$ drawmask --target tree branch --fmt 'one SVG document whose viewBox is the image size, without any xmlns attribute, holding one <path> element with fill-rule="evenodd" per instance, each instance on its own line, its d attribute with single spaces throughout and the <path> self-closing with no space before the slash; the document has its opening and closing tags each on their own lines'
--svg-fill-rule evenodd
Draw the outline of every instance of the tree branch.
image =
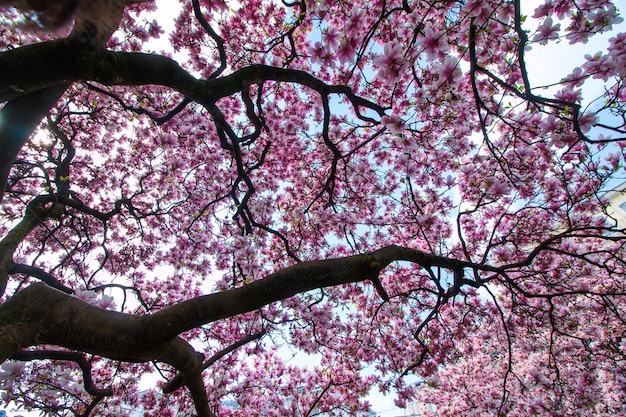
<svg viewBox="0 0 626 417">
<path fill-rule="evenodd" d="M 38 91 L 34 91 L 14 98 L 5 105 L 0 112 L 0 202 L 6 188 L 9 172 L 21 148 L 38 126 L 43 118 L 47 115 L 50 109 L 59 99 L 69 86 L 67 82 L 46 87 Z"/>
<path fill-rule="evenodd" d="M 385 109 L 377 104 L 356 96 L 349 87 L 329 85 L 303 71 L 260 65 L 250 65 L 218 79 L 198 80 L 181 68 L 176 61 L 165 56 L 144 53 L 104 51 L 82 47 L 80 43 L 72 39 L 61 39 L 52 41 L 28 45 L 12 50 L 0 53 L 0 73 L 11 74 L 0 81 L 0 101 L 6 101 L 37 90 L 58 84 L 83 80 L 91 80 L 107 85 L 147 85 L 154 84 L 172 88 L 189 98 L 204 105 L 215 103 L 219 99 L 239 92 L 252 85 L 267 81 L 272 81 L 296 83 L 310 88 L 324 95 L 333 94 L 344 94 L 356 109 L 363 106 L 383 116 Z"/>
<path fill-rule="evenodd" d="M 266 305 L 310 290 L 375 279 L 384 268 L 394 261 L 414 262 L 425 267 L 438 266 L 455 270 L 472 265 L 469 263 L 428 254 L 412 249 L 391 245 L 370 253 L 332 259 L 303 262 L 281 270 L 242 287 L 194 298 L 165 308 L 151 315 L 133 315 L 102 309 L 41 283 L 31 285 L 0 305 L 0 363 L 22 349 L 39 344 L 51 344 L 127 362 L 145 362 L 154 360 L 170 364 L 183 374 L 185 384 L 190 390 L 200 416 L 211 416 L 201 376 L 203 356 L 177 335 L 187 330 L 225 318 L 256 310 Z"/>
<path fill-rule="evenodd" d="M 73 294 L 74 290 L 64 285 L 59 281 L 51 274 L 37 267 L 23 264 L 17 264 L 13 263 L 9 270 L 9 274 L 17 273 L 27 275 L 38 279 L 50 286 L 68 294 Z"/>
<path fill-rule="evenodd" d="M 48 196 L 42 196 L 34 199 L 27 207 L 23 218 L 16 226 L 12 228 L 0 242 L 0 297 L 4 292 L 6 288 L 9 273 L 14 273 L 13 254 L 18 246 L 26 237 L 31 232 L 47 217 L 51 209 L 46 209 L 44 205 L 49 200 Z"/>
<path fill-rule="evenodd" d="M 257 333 L 247 336 L 221 350 L 212 356 L 202 364 L 201 370 L 205 370 L 220 359 L 235 350 L 251 341 L 259 339 L 266 334 L 265 330 Z M 177 373 L 174 377 L 164 385 L 162 389 L 165 394 L 173 392 L 180 388 L 183 384 L 184 380 L 183 374 Z"/>
<path fill-rule="evenodd" d="M 59 361 L 69 361 L 74 362 L 82 369 L 84 387 L 87 393 L 96 396 L 109 396 L 113 394 L 113 390 L 110 388 L 100 389 L 95 386 L 91 377 L 91 363 L 81 354 L 77 352 L 72 352 L 52 350 L 36 350 L 34 351 L 21 351 L 17 352 L 11 356 L 11 360 L 25 361 L 29 361 L 47 359 Z"/>
<path fill-rule="evenodd" d="M 426 266 L 437 266 L 455 270 L 465 267 L 473 267 L 470 263 L 427 254 L 416 250 L 392 245 L 370 253 L 326 260 L 303 262 L 281 270 L 264 278 L 241 287 L 195 298 L 167 307 L 153 314 L 140 316 L 102 309 L 43 284 L 32 284 L 0 306 L 0 363 L 18 350 L 41 343 L 52 344 L 126 361 L 142 361 L 158 360 L 171 364 L 180 370 L 199 368 L 202 362 L 196 364 L 195 351 L 181 339 L 176 338 L 180 333 L 217 320 L 256 310 L 266 305 L 310 290 L 374 279 L 381 270 L 394 261 L 407 261 Z M 104 323 L 100 326 L 93 326 L 93 322 Z"/>
</svg>

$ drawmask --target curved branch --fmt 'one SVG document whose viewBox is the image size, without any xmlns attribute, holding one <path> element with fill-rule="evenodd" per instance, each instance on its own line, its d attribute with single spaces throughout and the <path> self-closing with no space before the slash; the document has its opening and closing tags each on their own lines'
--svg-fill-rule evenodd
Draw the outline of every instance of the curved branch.
<svg viewBox="0 0 626 417">
<path fill-rule="evenodd" d="M 86 87 L 100 94 L 104 94 L 114 100 L 124 109 L 139 115 L 146 115 L 158 125 L 160 126 L 169 121 L 187 107 L 191 100 L 187 98 L 185 98 L 169 112 L 160 116 L 152 113 L 144 108 L 140 107 L 134 107 L 125 103 L 124 100 L 112 92 L 98 87 L 90 83 L 85 83 Z"/>
<path fill-rule="evenodd" d="M 3 75 L 0 84 L 0 91 L 7 89 L 13 93 L 0 99 L 0 102 L 9 101 L 0 112 L 0 155 L 5 156 L 0 159 L 0 202 L 6 188 L 9 171 L 19 151 L 51 108 L 71 85 L 69 77 L 60 76 L 57 82 L 41 83 L 37 76 L 31 72 L 24 77 L 19 76 L 13 80 L 9 80 L 3 67 L 0 71 Z M 83 13 L 77 10 L 76 5 L 60 9 L 68 14 L 56 23 L 59 24 L 75 19 L 75 25 L 69 38 L 51 42 L 50 44 L 65 44 L 80 50 L 92 49 L 97 50 L 101 49 L 119 25 L 125 6 L 136 3 L 146 3 L 154 0 L 120 0 L 116 2 L 105 2 L 97 5 L 95 1 L 83 2 Z M 40 72 L 46 73 L 48 63 L 62 61 L 64 57 L 46 56 L 52 60 L 46 64 L 36 54 L 41 53 L 40 48 L 21 47 L 0 54 L 0 67 L 7 61 L 16 60 L 13 64 L 23 69 L 40 64 Z M 3 0 L 0 5 L 5 6 L 11 5 L 19 8 L 25 3 L 12 0 Z M 49 2 L 41 2 L 38 6 L 44 14 L 52 9 Z M 106 14 L 105 19 L 99 11 Z M 34 5 L 30 1 L 29 6 Z M 91 30 L 95 26 L 96 31 Z"/>
<path fill-rule="evenodd" d="M 424 253 L 408 248 L 396 246 L 388 246 L 371 253 L 333 259 L 303 262 L 281 270 L 242 287 L 194 298 L 165 308 L 153 314 L 141 316 L 106 310 L 95 306 L 43 284 L 35 283 L 15 295 L 0 306 L 0 363 L 18 350 L 38 344 L 52 344 L 120 360 L 139 362 L 157 360 L 171 364 L 182 372 L 191 371 L 201 366 L 195 351 L 177 336 L 183 332 L 217 320 L 256 310 L 266 305 L 310 290 L 374 279 L 386 266 L 395 261 L 409 261 L 425 266 L 438 266 L 454 269 L 464 266 L 462 262 Z"/>
<path fill-rule="evenodd" d="M 384 268 L 395 261 L 414 262 L 425 267 L 438 266 L 455 270 L 469 266 L 469 263 L 428 254 L 408 248 L 391 245 L 370 253 L 332 259 L 303 262 L 281 270 L 264 278 L 241 287 L 191 299 L 165 308 L 151 315 L 133 315 L 102 309 L 41 283 L 31 285 L 0 305 L 0 363 L 24 348 L 41 344 L 51 344 L 127 362 L 145 362 L 154 360 L 170 364 L 183 374 L 185 385 L 189 388 L 200 416 L 211 416 L 201 375 L 203 356 L 177 335 L 185 331 L 221 319 L 256 310 L 266 305 L 310 290 L 375 279 Z"/>
<path fill-rule="evenodd" d="M 225 70 L 227 66 L 227 60 L 224 40 L 215 32 L 206 19 L 203 14 L 201 10 L 200 5 L 198 0 L 192 0 L 192 4 L 194 12 L 194 15 L 202 27 L 213 40 L 216 44 L 219 53 L 219 57 L 220 65 L 209 77 L 209 79 L 213 79 L 218 77 Z"/>
<path fill-rule="evenodd" d="M 37 267 L 23 264 L 13 264 L 9 269 L 9 273 L 11 274 L 15 273 L 27 275 L 38 279 L 45 283 L 53 288 L 57 289 L 67 294 L 73 294 L 74 290 L 64 285 L 59 281 L 51 274 Z"/>
<path fill-rule="evenodd" d="M 86 407 L 83 413 L 79 416 L 77 417 L 89 417 L 95 408 L 104 398 L 104 396 L 97 396 L 95 397 L 94 397 L 90 404 Z"/>
<path fill-rule="evenodd" d="M 9 274 L 13 272 L 14 265 L 12 260 L 13 254 L 18 246 L 28 234 L 34 230 L 51 212 L 53 208 L 46 208 L 43 204 L 50 202 L 48 196 L 42 196 L 34 199 L 27 207 L 23 218 L 16 226 L 12 228 L 0 242 L 0 296 L 4 294 Z"/>
<path fill-rule="evenodd" d="M 334 94 L 345 95 L 360 116 L 359 107 L 365 107 L 383 116 L 385 110 L 382 106 L 357 96 L 346 86 L 329 85 L 304 71 L 260 65 L 247 66 L 221 78 L 205 80 L 198 80 L 181 68 L 177 62 L 167 57 L 155 54 L 105 51 L 81 47 L 81 44 L 71 39 L 61 39 L 29 45 L 0 53 L 0 74 L 11 74 L 0 81 L 0 101 L 6 101 L 34 91 L 54 85 L 71 81 L 89 80 L 108 85 L 147 85 L 154 84 L 172 88 L 189 98 L 204 105 L 210 105 L 219 99 L 239 92 L 252 85 L 267 81 L 272 81 L 296 83 L 310 88 L 323 95 Z"/>
<path fill-rule="evenodd" d="M 29 361 L 47 359 L 59 361 L 69 361 L 74 362 L 82 369 L 84 387 L 87 393 L 96 396 L 111 396 L 114 391 L 110 388 L 100 389 L 95 386 L 91 377 L 91 363 L 81 354 L 77 352 L 73 352 L 50 350 L 36 350 L 32 351 L 21 351 L 17 352 L 11 356 L 11 360 L 25 361 Z"/>
</svg>

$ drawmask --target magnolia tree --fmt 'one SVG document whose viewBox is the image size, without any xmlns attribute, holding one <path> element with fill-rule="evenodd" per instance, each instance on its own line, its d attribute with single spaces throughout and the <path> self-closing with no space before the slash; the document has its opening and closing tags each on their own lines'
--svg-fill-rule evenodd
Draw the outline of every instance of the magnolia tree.
<svg viewBox="0 0 626 417">
<path fill-rule="evenodd" d="M 243 1 L 189 0 L 156 4 L 147 0 L 2 1 L 0 69 L 0 187 L 2 191 L 0 233 L 0 375 L 3 401 L 48 415 L 121 416 L 140 409 L 147 416 L 264 416 L 365 415 L 371 408 L 367 394 L 377 390 L 394 397 L 399 408 L 413 401 L 427 402 L 437 415 L 626 415 L 626 233 L 609 213 L 605 193 L 622 177 L 626 142 L 626 34 L 609 33 L 622 19 L 611 0 L 550 0 L 526 12 L 518 0 Z M 534 85 L 525 58 L 533 48 L 556 43 L 571 44 L 573 67 L 562 66 L 556 85 Z M 597 34 L 607 43 L 596 55 L 574 55 Z M 600 79 L 603 87 L 591 91 L 584 86 Z"/>
</svg>

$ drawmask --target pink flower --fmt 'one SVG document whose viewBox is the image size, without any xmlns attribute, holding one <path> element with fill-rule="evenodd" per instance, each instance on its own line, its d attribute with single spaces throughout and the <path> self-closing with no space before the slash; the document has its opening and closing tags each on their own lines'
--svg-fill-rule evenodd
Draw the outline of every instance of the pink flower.
<svg viewBox="0 0 626 417">
<path fill-rule="evenodd" d="M 570 102 L 575 103 L 582 101 L 582 90 L 574 90 L 567 87 L 562 90 L 555 93 L 555 98 L 561 100 Z"/>
<path fill-rule="evenodd" d="M 540 123 L 541 131 L 541 135 L 545 135 L 549 134 L 558 130 L 562 127 L 562 123 L 559 119 L 552 115 L 550 115 Z"/>
<path fill-rule="evenodd" d="M 511 191 L 508 185 L 502 180 L 494 176 L 493 176 L 486 179 L 486 191 L 493 195 L 498 196 L 503 196 L 509 194 Z"/>
<path fill-rule="evenodd" d="M 597 120 L 595 114 L 591 113 L 585 113 L 578 118 L 578 122 L 580 129 L 583 133 L 587 133 L 596 122 Z"/>
<path fill-rule="evenodd" d="M 608 55 L 604 55 L 600 52 L 593 55 L 587 54 L 585 56 L 586 61 L 583 65 L 583 67 L 586 71 L 587 74 L 591 74 L 593 78 L 598 78 L 607 81 L 610 76 L 613 75 L 615 68 Z"/>
<path fill-rule="evenodd" d="M 395 116 L 383 116 L 381 119 L 382 124 L 384 124 L 387 128 L 390 133 L 402 133 L 404 129 L 404 123 L 399 117 Z"/>
<path fill-rule="evenodd" d="M 423 48 L 431 59 L 441 57 L 445 55 L 448 51 L 448 47 L 447 43 L 444 38 L 445 32 L 441 31 L 434 31 L 432 26 L 428 25 L 424 30 L 424 36 L 420 43 Z"/>
<path fill-rule="evenodd" d="M 463 10 L 467 11 L 468 15 L 472 17 L 477 25 L 481 25 L 485 23 L 494 10 L 490 3 L 482 0 L 468 0 L 465 4 L 462 9 Z"/>
<path fill-rule="evenodd" d="M 439 78 L 442 81 L 454 80 L 460 77 L 462 74 L 459 63 L 457 59 L 449 56 L 444 59 L 442 64 L 438 66 Z"/>
<path fill-rule="evenodd" d="M 101 295 L 101 299 L 96 303 L 100 308 L 113 310 L 114 309 L 116 305 L 115 300 L 113 297 L 106 295 L 102 294 L 104 295 Z"/>
<path fill-rule="evenodd" d="M 626 49 L 626 33 L 620 33 L 616 35 L 616 36 L 609 39 L 610 46 L 608 48 L 609 51 L 620 51 L 620 53 L 625 53 Z"/>
<path fill-rule="evenodd" d="M 587 31 L 579 30 L 577 31 L 571 32 L 566 35 L 566 37 L 569 41 L 569 44 L 581 43 L 586 44 L 588 41 L 591 35 L 591 33 Z"/>
<path fill-rule="evenodd" d="M 560 24 L 553 25 L 553 21 L 551 17 L 549 17 L 538 27 L 537 32 L 533 39 L 541 44 L 546 44 L 549 39 L 558 37 L 558 32 L 560 29 Z"/>
<path fill-rule="evenodd" d="M 398 398 L 396 399 L 394 399 L 394 405 L 397 407 L 401 408 L 405 408 L 407 405 L 406 400 Z"/>
<path fill-rule="evenodd" d="M 329 49 L 336 49 L 339 44 L 340 34 L 336 27 L 331 26 L 324 30 L 321 36 Z"/>
<path fill-rule="evenodd" d="M 151 37 L 155 38 L 159 38 L 162 33 L 163 35 L 164 31 L 161 26 L 160 26 L 156 20 L 153 20 L 151 24 L 150 23 L 150 28 L 149 32 Z"/>
<path fill-rule="evenodd" d="M 338 48 L 336 52 L 338 58 L 340 62 L 345 64 L 353 62 L 355 59 L 356 49 L 353 40 L 348 38 L 344 38 L 340 43 Z"/>
<path fill-rule="evenodd" d="M 621 160 L 622 155 L 618 152 L 613 152 L 615 153 L 609 153 L 605 158 L 606 161 L 611 165 L 612 169 L 616 169 L 619 167 Z"/>
<path fill-rule="evenodd" d="M 400 44 L 395 44 L 393 45 L 388 43 L 384 46 L 383 55 L 374 58 L 373 63 L 379 69 L 378 73 L 380 77 L 390 81 L 395 81 L 398 77 L 399 73 L 403 67 L 405 62 L 402 52 L 402 48 Z"/>
<path fill-rule="evenodd" d="M 322 64 L 326 52 L 325 51 L 323 46 L 321 42 L 317 41 L 313 46 L 308 48 L 308 53 L 309 51 L 310 56 L 309 58 L 312 63 Z"/>
<path fill-rule="evenodd" d="M 310 58 L 311 63 L 329 67 L 334 68 L 335 64 L 332 56 L 322 43 L 318 41 L 313 46 L 308 48 L 308 51 L 310 55 L 309 60 Z"/>
<path fill-rule="evenodd" d="M 540 18 L 545 17 L 550 15 L 550 13 L 554 6 L 552 3 L 552 0 L 547 0 L 544 4 L 539 6 L 534 10 L 534 15 L 531 17 L 536 18 Z"/>
<path fill-rule="evenodd" d="M 363 25 L 365 17 L 365 10 L 363 7 L 359 7 L 355 5 L 351 11 L 351 15 L 348 21 L 346 29 L 350 29 L 352 30 L 359 29 Z"/>
<path fill-rule="evenodd" d="M 5 361 L 0 367 L 0 379 L 13 379 L 21 375 L 24 371 L 25 366 L 24 362 L 16 361 Z"/>
<path fill-rule="evenodd" d="M 583 75 L 583 70 L 579 67 L 578 67 L 573 70 L 572 74 L 568 75 L 566 79 L 566 86 L 571 89 L 582 86 L 586 77 L 586 76 Z"/>
</svg>

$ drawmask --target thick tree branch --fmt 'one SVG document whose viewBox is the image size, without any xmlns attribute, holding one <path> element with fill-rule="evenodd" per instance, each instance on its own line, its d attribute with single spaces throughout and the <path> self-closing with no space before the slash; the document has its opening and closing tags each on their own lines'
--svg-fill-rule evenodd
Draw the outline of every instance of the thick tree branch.
<svg viewBox="0 0 626 417">
<path fill-rule="evenodd" d="M 140 316 L 105 310 L 43 284 L 32 284 L 0 306 L 0 363 L 19 350 L 40 343 L 52 344 L 116 359 L 134 362 L 157 360 L 171 364 L 184 373 L 199 369 L 202 363 L 193 349 L 185 342 L 177 337 L 180 333 L 217 320 L 256 310 L 264 306 L 309 290 L 374 279 L 386 266 L 395 261 L 409 261 L 425 266 L 438 266 L 455 270 L 472 265 L 463 262 L 427 254 L 408 248 L 396 246 L 389 246 L 370 253 L 326 260 L 303 262 L 281 270 L 264 278 L 241 287 L 188 300 L 165 308 L 153 314 Z M 93 323 L 103 323 L 94 327 Z"/>
<path fill-rule="evenodd" d="M 70 78 L 47 84 L 38 81 L 41 75 L 30 73 L 24 78 L 0 69 L 2 76 L 0 83 L 0 90 L 7 89 L 13 93 L 0 100 L 0 102 L 9 101 L 0 111 L 0 202 L 4 194 L 10 169 L 19 151 L 52 107 L 70 86 Z M 40 43 L 7 51 L 1 53 L 0 63 L 17 59 L 12 63 L 23 69 L 34 66 L 42 65 L 39 70 L 43 73 L 48 71 L 47 65 L 64 57 L 60 55 L 47 63 L 35 55 L 42 51 L 34 45 L 68 45 L 80 51 L 104 49 L 106 42 L 119 25 L 125 5 L 150 2 L 154 0 L 120 0 L 113 2 L 83 1 L 78 8 L 75 1 L 73 7 L 59 7 L 58 2 L 26 2 L 19 0 L 1 0 L 0 6 L 13 6 L 26 11 L 33 7 L 44 15 L 48 12 L 64 10 L 68 15 L 64 17 L 57 17 L 53 20 L 60 23 L 74 19 L 75 25 L 69 38 L 46 43 Z M 106 17 L 100 12 L 106 12 Z"/>
<path fill-rule="evenodd" d="M 180 333 L 217 320 L 256 310 L 266 305 L 310 290 L 375 279 L 384 268 L 394 261 L 408 261 L 427 267 L 436 266 L 456 271 L 469 267 L 497 271 L 496 268 L 474 265 L 470 263 L 428 254 L 408 248 L 391 245 L 370 253 L 326 260 L 303 262 L 281 270 L 264 278 L 241 287 L 188 300 L 165 308 L 153 314 L 140 316 L 104 310 L 43 284 L 33 284 L 17 294 L 0 306 L 0 361 L 4 360 L 20 349 L 42 343 L 53 344 L 116 359 L 135 362 L 158 360 L 171 364 L 184 373 L 200 367 L 196 352 L 185 342 L 177 337 Z M 103 323 L 103 326 L 92 326 L 94 322 Z"/>
<path fill-rule="evenodd" d="M 100 395 L 93 398 L 91 402 L 86 408 L 83 413 L 78 416 L 79 417 L 89 417 L 95 408 L 104 398 L 105 397 Z"/>
<path fill-rule="evenodd" d="M 247 66 L 219 79 L 198 80 L 181 68 L 176 61 L 164 56 L 153 54 L 105 51 L 86 44 L 76 37 L 33 44 L 0 53 L 0 73 L 5 74 L 0 81 L 0 102 L 10 100 L 0 112 L 0 155 L 6 155 L 0 162 L 0 201 L 4 192 L 9 171 L 19 151 L 43 118 L 73 81 L 94 81 L 107 85 L 161 85 L 175 89 L 187 98 L 210 108 L 219 99 L 245 90 L 252 85 L 268 81 L 297 83 L 316 91 L 325 99 L 330 94 L 343 94 L 352 104 L 357 115 L 364 120 L 373 120 L 362 114 L 361 108 L 370 109 L 382 116 L 386 108 L 355 95 L 349 87 L 329 85 L 303 71 L 259 65 Z"/>
<path fill-rule="evenodd" d="M 199 417 L 211 417 L 201 377 L 202 354 L 198 353 L 186 342 L 177 336 L 164 341 L 158 329 L 145 329 L 145 316 L 138 316 L 110 311 L 88 304 L 79 299 L 52 288 L 45 284 L 38 283 L 28 287 L 0 305 L 0 363 L 11 357 L 23 348 L 43 344 L 52 344 L 75 350 L 91 353 L 117 360 L 132 362 L 143 362 L 155 360 L 172 365 L 184 375 L 185 383 L 189 388 L 195 401 Z"/>
<path fill-rule="evenodd" d="M 369 108 L 382 115 L 386 109 L 374 103 L 354 95 L 349 87 L 329 85 L 303 71 L 260 65 L 253 65 L 239 69 L 233 73 L 217 79 L 203 80 L 196 79 L 180 67 L 177 62 L 167 57 L 155 54 L 105 51 L 82 47 L 80 43 L 72 39 L 63 39 L 29 45 L 13 50 L 0 53 L 0 73 L 11 75 L 0 81 L 0 101 L 6 101 L 27 93 L 61 83 L 92 80 L 107 85 L 160 85 L 172 88 L 189 98 L 204 105 L 213 103 L 220 99 L 241 91 L 252 85 L 267 81 L 273 81 L 297 83 L 310 88 L 324 95 L 333 94 L 343 94 L 348 98 L 358 111 L 359 107 Z"/>
<path fill-rule="evenodd" d="M 16 97 L 6 104 L 0 111 L 0 202 L 6 188 L 9 172 L 20 150 L 52 107 L 69 87 L 69 83 L 60 83 Z"/>
<path fill-rule="evenodd" d="M 167 385 L 168 390 L 175 389 L 182 379 L 193 397 L 199 416 L 212 417 L 201 375 L 203 368 L 203 356 L 177 335 L 187 330 L 225 318 L 256 310 L 266 305 L 310 290 L 368 280 L 375 281 L 382 270 L 394 261 L 404 261 L 418 264 L 425 268 L 438 267 L 451 270 L 458 278 L 448 292 L 441 288 L 439 302 L 457 294 L 463 284 L 472 284 L 462 277 L 462 271 L 468 267 L 501 274 L 507 267 L 500 268 L 447 258 L 404 247 L 392 245 L 369 253 L 333 259 L 303 262 L 281 270 L 241 287 L 191 299 L 165 308 L 151 315 L 135 315 L 105 310 L 43 284 L 33 284 L 0 305 L 0 363 L 14 355 L 22 349 L 40 344 L 52 344 L 117 360 L 133 362 L 157 361 L 171 364 L 182 374 Z"/>
<path fill-rule="evenodd" d="M 43 284 L 33 284 L 0 305 L 0 364 L 23 348 L 41 344 L 52 344 L 114 359 L 132 362 L 142 362 L 154 360 L 170 364 L 183 374 L 185 383 L 189 389 L 200 417 L 214 416 L 209 408 L 201 375 L 202 355 L 198 353 L 186 342 L 177 336 L 182 331 L 229 316 L 255 310 L 265 305 L 311 289 L 371 279 L 393 260 L 394 250 L 385 249 L 368 254 L 328 260 L 306 262 L 292 266 L 246 286 L 194 299 L 172 306 L 152 315 L 137 316 L 102 309 Z"/>
<path fill-rule="evenodd" d="M 255 310 L 269 303 L 312 289 L 367 279 L 380 271 L 379 265 L 371 255 L 359 255 L 351 257 L 322 261 L 307 262 L 290 267 L 243 287 L 193 299 L 167 308 L 152 315 L 137 316 L 102 309 L 43 284 L 32 284 L 0 306 L 0 363 L 19 350 L 41 343 L 51 344 L 131 362 L 157 360 L 172 364 L 183 373 L 199 368 L 201 364 L 189 359 L 191 347 L 177 337 L 182 331 L 229 316 Z M 93 323 L 103 323 L 94 327 Z"/>
</svg>

